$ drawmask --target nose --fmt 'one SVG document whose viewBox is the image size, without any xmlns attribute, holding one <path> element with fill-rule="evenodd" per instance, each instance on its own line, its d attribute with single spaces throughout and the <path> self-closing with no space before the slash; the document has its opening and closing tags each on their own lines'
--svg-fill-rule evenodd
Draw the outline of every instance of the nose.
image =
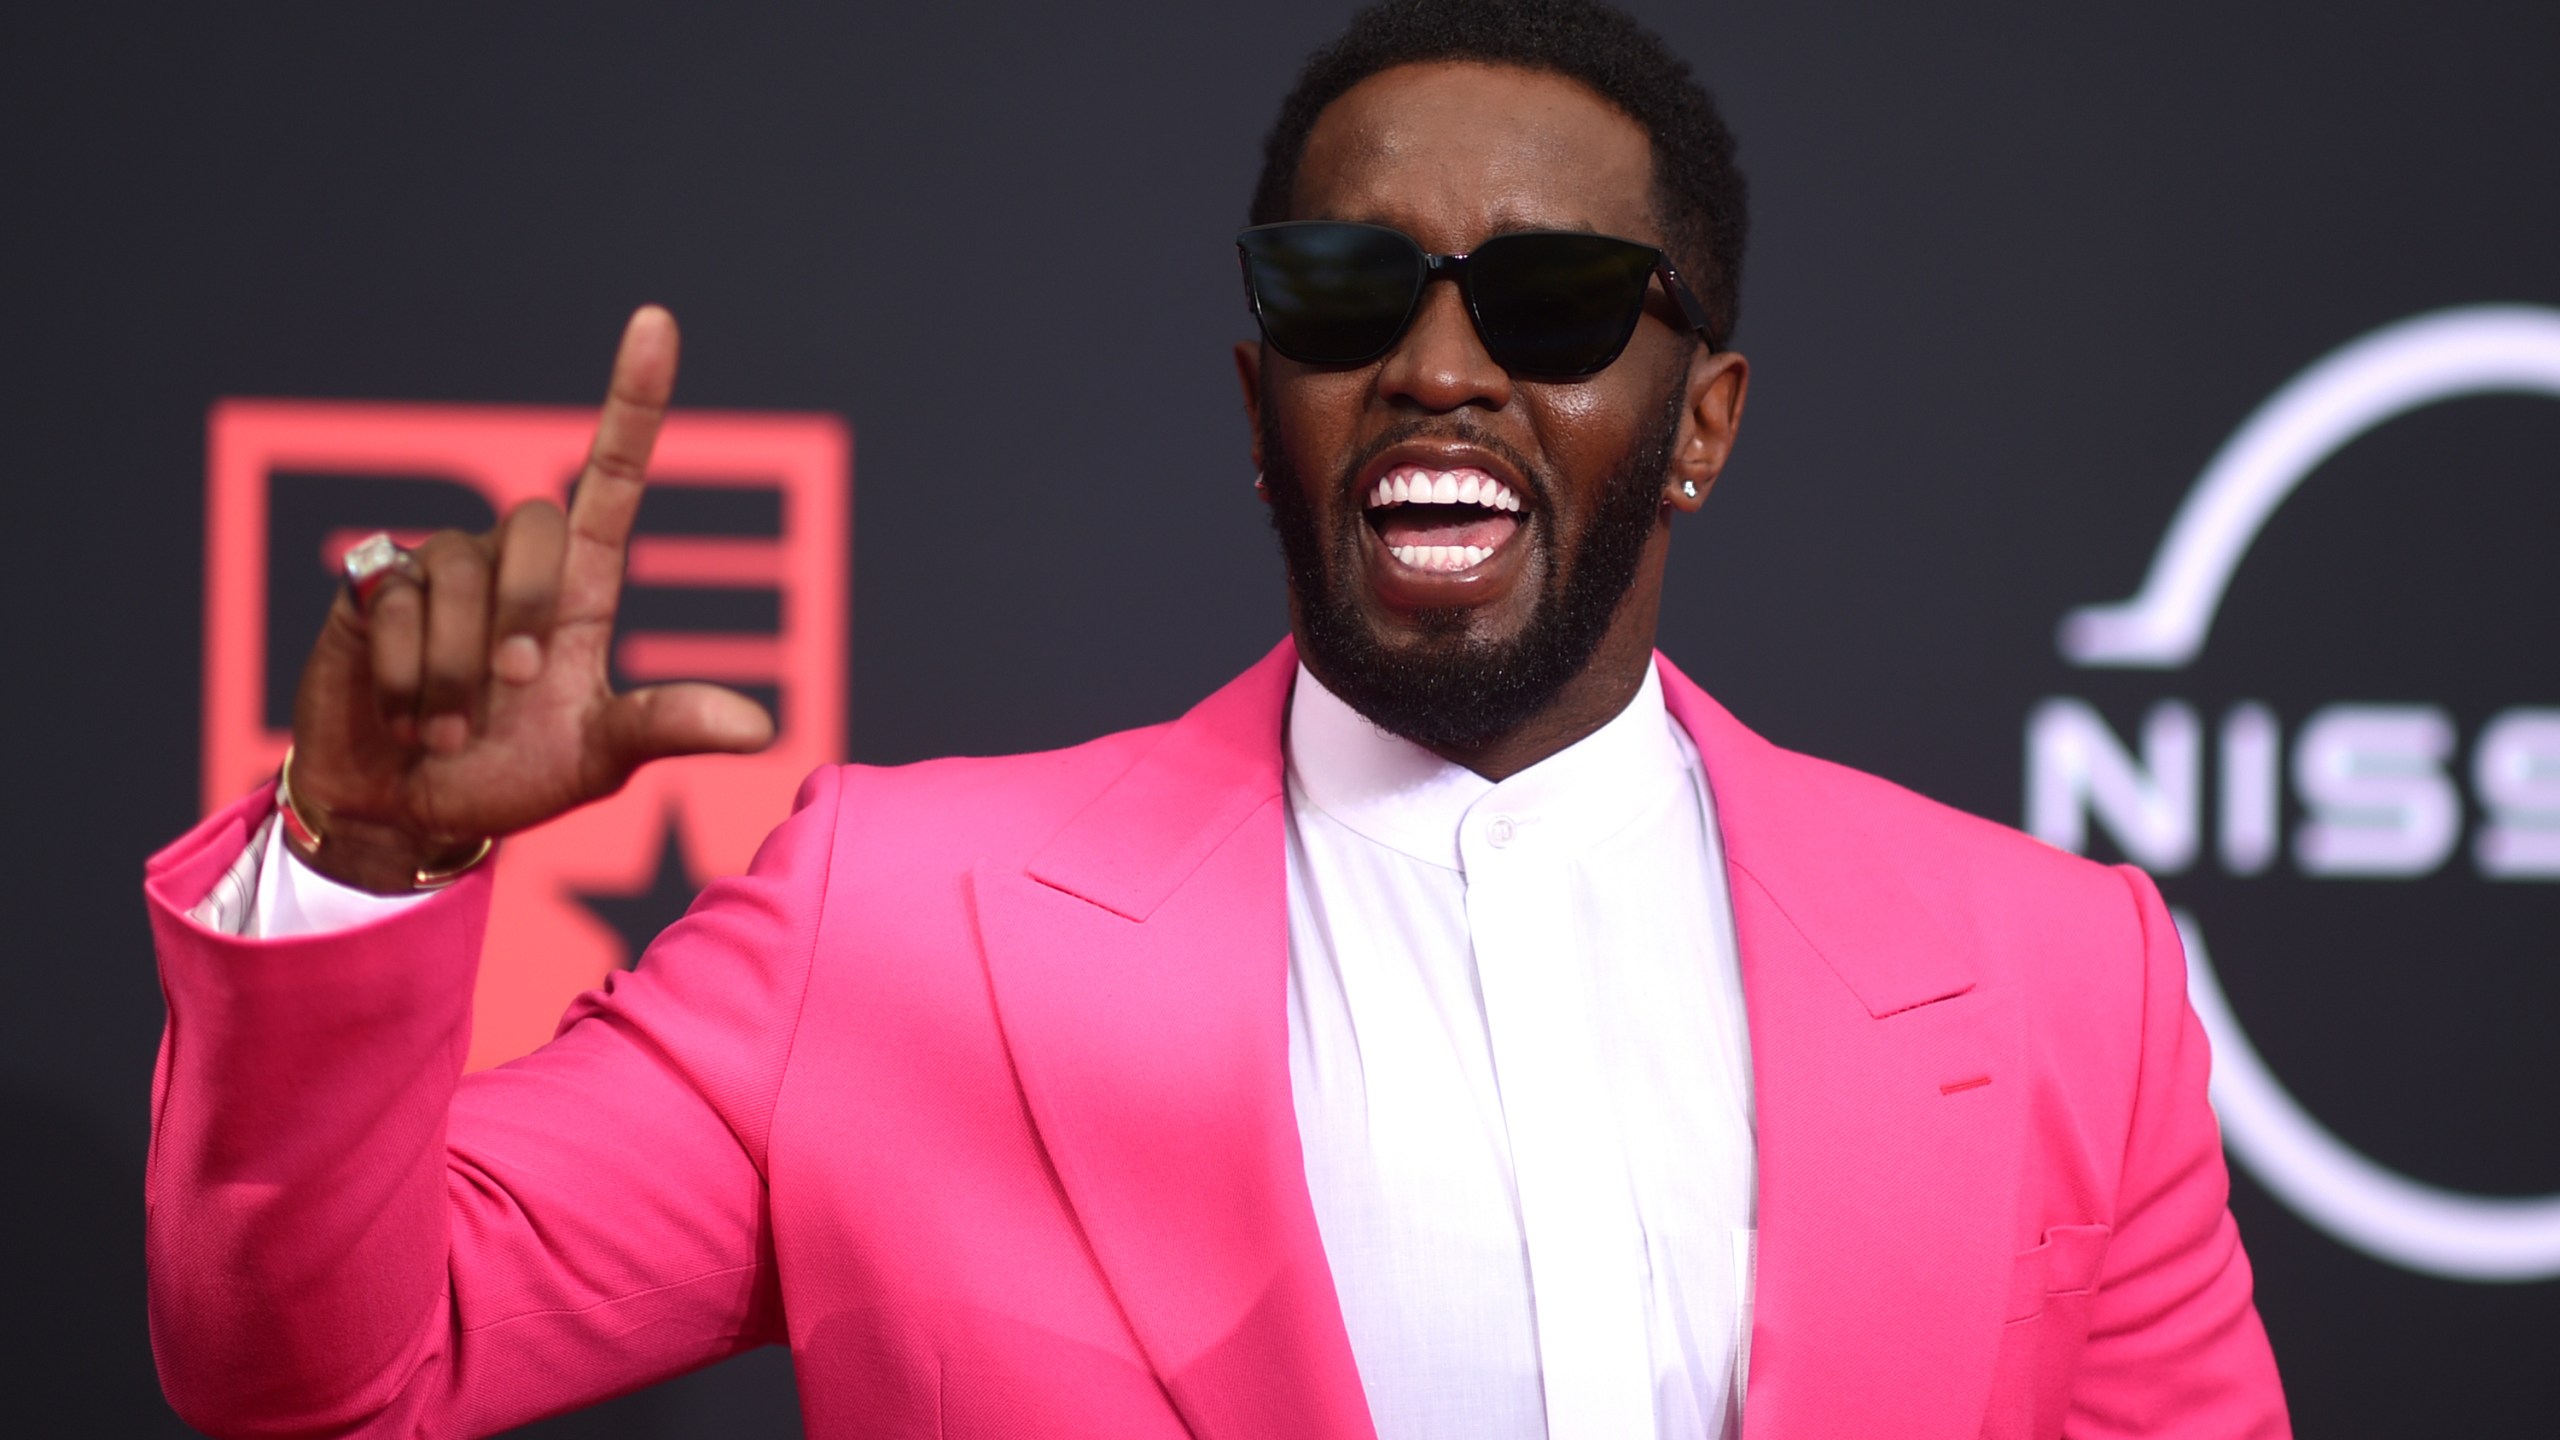
<svg viewBox="0 0 2560 1440">
<path fill-rule="evenodd" d="M 1380 397 L 1443 413 L 1471 406 L 1500 411 L 1511 399 L 1511 377 L 1487 354 L 1477 334 L 1457 284 L 1436 279 L 1427 285 L 1412 324 L 1383 362 L 1378 381 Z"/>
</svg>

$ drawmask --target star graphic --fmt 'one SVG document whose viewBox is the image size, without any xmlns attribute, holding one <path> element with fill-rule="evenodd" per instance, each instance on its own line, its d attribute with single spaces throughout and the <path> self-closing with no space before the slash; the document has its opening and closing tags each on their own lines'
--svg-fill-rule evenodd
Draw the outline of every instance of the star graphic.
<svg viewBox="0 0 2560 1440">
<path fill-rule="evenodd" d="M 621 936 L 625 946 L 625 968 L 635 967 L 646 946 L 663 930 L 684 914 L 700 888 L 685 867 L 679 823 L 672 811 L 666 816 L 661 847 L 654 875 L 641 890 L 629 892 L 572 891 L 571 896 Z"/>
</svg>

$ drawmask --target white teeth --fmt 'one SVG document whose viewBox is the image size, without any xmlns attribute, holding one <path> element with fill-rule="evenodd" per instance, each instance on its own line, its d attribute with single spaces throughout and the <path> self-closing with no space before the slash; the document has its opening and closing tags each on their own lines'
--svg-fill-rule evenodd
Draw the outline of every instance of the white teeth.
<svg viewBox="0 0 2560 1440">
<path fill-rule="evenodd" d="M 1468 504 L 1517 514 L 1525 508 L 1517 493 L 1498 479 L 1476 472 L 1428 472 L 1415 469 L 1402 469 L 1379 480 L 1366 499 L 1372 509 L 1404 504 Z"/>
<path fill-rule="evenodd" d="M 1476 470 L 1437 472 L 1402 466 L 1378 482 L 1369 499 L 1373 508 L 1404 504 L 1470 505 L 1516 513 L 1525 508 L 1517 494 L 1500 480 Z M 1495 547 L 1470 545 L 1401 545 L 1389 547 L 1389 553 L 1403 566 L 1424 572 L 1455 574 L 1483 565 L 1495 552 Z"/>
<path fill-rule="evenodd" d="M 1494 551 L 1489 547 L 1465 546 L 1407 546 L 1392 547 L 1390 553 L 1404 566 L 1425 571 L 1454 572 L 1472 568 L 1488 559 Z"/>
</svg>

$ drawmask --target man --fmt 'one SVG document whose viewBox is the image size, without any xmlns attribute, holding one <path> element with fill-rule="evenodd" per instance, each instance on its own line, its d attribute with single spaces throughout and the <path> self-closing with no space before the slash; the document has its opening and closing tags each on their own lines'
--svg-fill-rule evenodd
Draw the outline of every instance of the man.
<svg viewBox="0 0 2560 1440">
<path fill-rule="evenodd" d="M 305 670 L 283 785 L 214 818 L 154 861 L 150 887 L 170 1004 L 150 1186 L 153 1319 L 165 1386 L 187 1417 L 218 1433 L 479 1433 L 625 1390 L 764 1342 L 790 1343 L 814 1435 L 1411 1436 L 2283 1434 L 2284 1411 L 2232 1223 L 2174 931 L 2150 885 L 1758 740 L 1651 652 L 1672 526 L 1702 505 L 1736 437 L 1749 368 L 1729 347 L 1744 224 L 1729 136 L 1682 66 L 1621 15 L 1575 0 L 1433 0 L 1365 12 L 1284 103 L 1240 253 L 1263 339 L 1236 350 L 1257 462 L 1287 560 L 1294 640 L 1176 722 L 1048 755 L 819 772 L 745 878 L 722 883 L 533 1057 L 457 1081 L 492 840 L 601 795 L 651 757 L 763 744 L 762 713 L 709 686 L 610 694 L 603 677 L 622 555 L 676 356 L 665 312 L 634 316 L 572 510 L 528 505 L 491 534 L 367 552 Z"/>
</svg>

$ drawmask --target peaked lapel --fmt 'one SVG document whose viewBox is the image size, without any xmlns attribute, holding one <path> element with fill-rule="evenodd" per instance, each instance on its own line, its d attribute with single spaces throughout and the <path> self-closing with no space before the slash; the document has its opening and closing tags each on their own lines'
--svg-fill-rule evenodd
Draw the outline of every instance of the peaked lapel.
<svg viewBox="0 0 2560 1440">
<path fill-rule="evenodd" d="M 1296 653 L 1288 643 L 1166 729 L 1160 743 L 1021 868 L 985 864 L 972 877 L 985 957 L 1011 1057 L 1049 1159 L 1139 1343 L 1187 1425 L 1203 1440 L 1369 1440 L 1373 1433 L 1306 1186 L 1287 1061 L 1287 941 L 1281 729 Z"/>
<path fill-rule="evenodd" d="M 1867 833 L 1840 771 L 1760 740 L 1664 660 L 1666 701 L 1702 752 L 1724 841 L 1743 978 L 1755 1082 L 1759 1235 L 1745 1423 L 1748 1440 L 1819 1435 L 1974 1436 L 1992 1379 L 2008 1287 L 2026 1091 L 2011 997 L 1981 984 L 1961 946 L 1895 868 L 1889 846 Z"/>
</svg>

